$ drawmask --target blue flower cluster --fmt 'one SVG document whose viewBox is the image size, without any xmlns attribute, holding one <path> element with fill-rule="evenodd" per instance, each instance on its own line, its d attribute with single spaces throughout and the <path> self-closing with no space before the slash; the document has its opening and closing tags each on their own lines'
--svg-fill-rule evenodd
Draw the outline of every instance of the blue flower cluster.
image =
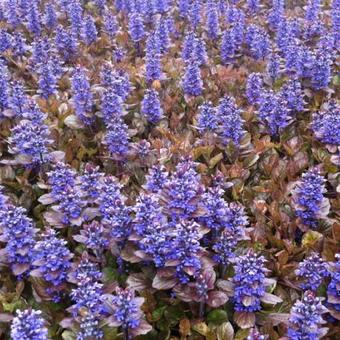
<svg viewBox="0 0 340 340">
<path fill-rule="evenodd" d="M 42 239 L 35 244 L 33 251 L 33 259 L 34 257 L 33 265 L 38 268 L 32 271 L 31 275 L 44 278 L 42 279 L 49 283 L 48 291 L 56 301 L 60 298 L 60 293 L 66 280 L 68 272 L 71 266 L 71 258 L 74 256 L 66 246 L 67 243 L 64 239 L 58 238 L 56 233 L 53 229 L 49 229 L 42 235 Z"/>
<path fill-rule="evenodd" d="M 331 145 L 340 146 L 340 137 L 338 132 L 340 128 L 340 107 L 336 102 L 332 101 L 326 105 L 326 111 L 317 112 L 313 114 L 312 129 L 316 137 L 323 143 Z"/>
<path fill-rule="evenodd" d="M 150 330 L 151 328 L 143 319 L 141 308 L 145 298 L 136 297 L 134 291 L 128 289 L 116 288 L 115 295 L 110 297 L 107 302 L 111 315 L 108 320 L 110 325 L 116 327 L 121 326 L 123 330 L 126 335 L 126 339 L 131 338 L 139 333 L 138 330 L 139 327 L 147 325 Z M 144 334 L 143 332 L 140 334 Z"/>
<path fill-rule="evenodd" d="M 302 278 L 303 282 L 301 284 L 301 289 L 316 291 L 321 284 L 324 278 L 328 276 L 329 274 L 326 263 L 323 261 L 317 253 L 313 253 L 302 262 L 300 262 L 296 271 L 296 275 L 301 278 Z"/>
<path fill-rule="evenodd" d="M 311 169 L 303 174 L 301 179 L 296 186 L 293 192 L 293 199 L 295 206 L 295 211 L 302 224 L 307 227 L 315 229 L 318 225 L 318 219 L 327 216 L 329 208 L 329 204 L 327 199 L 323 195 L 326 190 L 325 185 L 325 181 L 324 177 L 320 175 L 319 171 L 316 169 Z"/>
<path fill-rule="evenodd" d="M 102 221 L 104 225 L 108 227 L 111 235 L 114 239 L 119 240 L 124 239 L 129 236 L 132 228 L 132 218 L 130 215 L 132 208 L 125 205 L 126 198 L 121 192 L 121 187 L 119 183 L 113 178 L 108 177 L 104 180 L 100 196 L 99 197 L 99 210 L 102 216 Z"/>
<path fill-rule="evenodd" d="M 340 288 L 339 290 L 340 284 L 340 254 L 336 254 L 335 257 L 335 262 L 331 264 L 331 271 L 330 269 L 331 280 L 328 286 L 327 291 L 327 305 L 329 308 L 332 315 L 336 315 L 340 310 Z"/>
<path fill-rule="evenodd" d="M 301 301 L 299 300 L 294 304 L 291 310 L 289 321 L 289 326 L 287 334 L 289 339 L 293 340 L 302 340 L 304 339 L 317 340 L 321 338 L 322 332 L 320 325 L 324 323 L 322 316 L 327 310 L 322 304 L 320 298 L 316 297 L 315 293 L 308 291 L 305 292 Z"/>
<path fill-rule="evenodd" d="M 13 320 L 11 326 L 11 331 L 10 335 L 12 340 L 22 340 L 26 339 L 43 340 L 48 340 L 48 331 L 45 320 L 41 316 L 42 312 L 40 311 L 29 309 L 27 309 L 22 311 L 18 310 L 16 316 Z"/>
<path fill-rule="evenodd" d="M 157 123 L 162 117 L 163 119 L 163 110 L 162 110 L 160 102 L 158 93 L 154 90 L 152 89 L 146 91 L 143 100 L 141 104 L 141 112 L 146 118 L 150 123 Z"/>
<path fill-rule="evenodd" d="M 218 129 L 218 133 L 220 137 L 223 144 L 227 144 L 232 141 L 235 146 L 239 146 L 242 138 L 244 135 L 245 131 L 243 127 L 244 121 L 241 116 L 241 111 L 237 106 L 234 97 L 225 97 L 220 100 L 217 112 L 218 121 L 219 125 Z"/>
<path fill-rule="evenodd" d="M 5 248 L 7 261 L 11 267 L 14 274 L 20 277 L 31 269 L 32 263 L 31 257 L 29 256 L 32 252 L 35 243 L 35 239 L 37 230 L 35 228 L 32 220 L 27 216 L 27 212 L 24 208 L 15 206 L 7 202 L 6 196 L 3 196 L 2 201 L 6 199 L 0 207 L 0 219 L 1 241 L 7 243 Z"/>
<path fill-rule="evenodd" d="M 182 161 L 176 166 L 176 170 L 168 181 L 164 185 L 161 194 L 161 202 L 164 207 L 164 211 L 174 222 L 182 219 L 188 219 L 192 217 L 198 217 L 200 202 L 200 197 L 204 190 L 202 185 L 200 182 L 200 176 L 195 169 L 195 164 L 191 159 Z"/>
<path fill-rule="evenodd" d="M 235 276 L 233 277 L 234 287 L 235 310 L 239 312 L 255 312 L 261 310 L 260 299 L 265 295 L 265 288 L 264 283 L 266 271 L 265 264 L 265 258 L 250 251 L 247 255 L 241 256 L 237 259 L 235 267 Z"/>
<path fill-rule="evenodd" d="M 8 139 L 11 146 L 11 152 L 18 155 L 18 163 L 29 165 L 42 164 L 49 160 L 49 145 L 53 142 L 50 138 L 50 132 L 48 127 L 44 122 L 45 116 L 38 111 L 38 116 L 32 117 L 26 117 L 19 122 L 11 131 L 11 137 Z M 24 111 L 21 115 L 25 115 Z"/>
<path fill-rule="evenodd" d="M 78 118 L 85 124 L 93 124 L 93 119 L 92 114 L 93 96 L 91 91 L 91 87 L 85 69 L 81 67 L 76 67 L 73 74 L 72 78 L 72 82 L 73 101 L 75 109 L 75 112 Z"/>
</svg>

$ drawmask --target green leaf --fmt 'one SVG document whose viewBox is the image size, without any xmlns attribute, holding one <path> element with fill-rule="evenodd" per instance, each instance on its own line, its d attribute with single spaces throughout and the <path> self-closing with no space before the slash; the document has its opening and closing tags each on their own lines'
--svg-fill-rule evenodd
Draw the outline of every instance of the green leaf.
<svg viewBox="0 0 340 340">
<path fill-rule="evenodd" d="M 161 319 L 163 315 L 166 308 L 166 306 L 161 306 L 163 307 L 160 307 L 156 309 L 152 312 L 152 317 L 153 321 L 157 321 Z"/>
<path fill-rule="evenodd" d="M 74 333 L 74 332 L 67 330 L 65 330 L 62 334 L 62 339 L 67 340 L 75 340 L 76 338 L 75 334 Z"/>
<path fill-rule="evenodd" d="M 207 321 L 210 323 L 216 324 L 220 324 L 224 322 L 228 321 L 228 316 L 225 310 L 219 309 L 215 309 L 209 313 L 207 317 Z"/>
<path fill-rule="evenodd" d="M 235 336 L 234 340 L 245 340 L 247 337 L 249 333 L 249 329 L 242 329 L 238 330 Z"/>
<path fill-rule="evenodd" d="M 166 309 L 164 313 L 166 319 L 173 323 L 175 323 L 179 322 L 179 320 L 185 316 L 185 312 L 184 314 L 182 307 L 179 305 L 175 306 L 171 306 Z"/>
<path fill-rule="evenodd" d="M 116 339 L 117 335 L 117 328 L 109 327 L 104 327 L 103 332 L 104 330 L 104 338 L 105 340 L 109 340 L 109 339 L 111 340 Z"/>
</svg>

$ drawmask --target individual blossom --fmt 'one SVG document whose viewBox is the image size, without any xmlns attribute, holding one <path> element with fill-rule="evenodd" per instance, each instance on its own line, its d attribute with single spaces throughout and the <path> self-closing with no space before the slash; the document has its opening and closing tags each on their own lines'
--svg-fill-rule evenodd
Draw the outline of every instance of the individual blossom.
<svg viewBox="0 0 340 340">
<path fill-rule="evenodd" d="M 216 131 L 218 125 L 218 121 L 216 113 L 216 109 L 213 107 L 211 102 L 205 102 L 199 107 L 199 111 L 197 123 L 197 127 L 201 133 L 208 132 L 212 132 Z"/>
<path fill-rule="evenodd" d="M 85 69 L 79 66 L 75 68 L 75 69 L 71 79 L 71 86 L 73 97 L 73 103 L 75 108 L 75 112 L 77 116 L 81 121 L 87 125 L 92 124 L 93 120 L 92 114 L 93 96 L 91 90 L 91 86 L 88 78 Z"/>
<path fill-rule="evenodd" d="M 338 104 L 334 101 L 330 101 L 325 107 L 324 111 L 315 112 L 312 117 L 312 129 L 317 139 L 324 143 L 328 145 L 335 146 L 340 146 L 340 136 L 338 132 L 340 128 L 340 109 Z"/>
<path fill-rule="evenodd" d="M 41 164 L 49 160 L 49 153 L 48 146 L 53 142 L 50 138 L 50 134 L 48 126 L 39 121 L 37 122 L 24 119 L 11 130 L 11 137 L 9 138 L 10 148 L 10 152 L 17 155 L 17 159 L 19 163 L 30 165 Z"/>
<path fill-rule="evenodd" d="M 9 105 L 10 97 L 10 91 L 9 82 L 10 84 L 9 78 L 9 74 L 7 66 L 3 60 L 0 60 L 0 117 L 2 117 L 2 112 L 7 109 L 8 109 Z"/>
<path fill-rule="evenodd" d="M 237 259 L 235 266 L 235 274 L 233 278 L 234 286 L 235 286 L 234 290 L 235 310 L 238 312 L 255 312 L 261 310 L 261 299 L 265 293 L 265 275 L 267 271 L 265 264 L 266 261 L 264 257 L 253 253 L 250 251 L 247 255 L 241 256 Z"/>
<path fill-rule="evenodd" d="M 297 270 L 295 271 L 296 275 L 303 281 L 300 285 L 302 289 L 316 291 L 321 284 L 324 278 L 329 275 L 326 264 L 320 257 L 317 253 L 313 252 L 312 254 L 299 263 Z"/>
<path fill-rule="evenodd" d="M 134 291 L 128 289 L 116 288 L 115 295 L 111 296 L 107 299 L 106 305 L 109 310 L 110 315 L 108 319 L 108 325 L 112 327 L 121 327 L 125 335 L 125 339 L 132 338 L 136 336 L 148 333 L 152 328 L 144 319 L 143 313 L 141 307 L 144 302 L 144 298 L 140 297 L 136 297 Z"/>
<path fill-rule="evenodd" d="M 327 288 L 327 306 L 330 310 L 330 314 L 337 319 L 339 319 L 340 303 L 340 254 L 336 254 L 335 257 L 335 262 L 331 263 L 330 264 L 330 272 L 331 280 Z"/>
<path fill-rule="evenodd" d="M 304 340 L 302 339 L 318 340 L 327 333 L 327 328 L 321 328 L 321 325 L 326 322 L 323 320 L 322 315 L 328 310 L 321 304 L 321 299 L 317 297 L 315 293 L 310 291 L 306 291 L 303 296 L 302 300 L 298 300 L 293 306 L 291 310 L 290 315 L 288 326 L 288 330 L 287 335 L 290 340 Z"/>
<path fill-rule="evenodd" d="M 7 0 L 5 4 L 6 4 L 5 9 L 5 18 L 6 18 L 8 23 L 14 28 L 15 28 L 20 24 L 20 20 L 18 11 L 17 2 L 16 0 Z"/>
<path fill-rule="evenodd" d="M 166 262 L 168 259 L 168 255 L 171 251 L 173 236 L 172 231 L 167 224 L 162 225 L 161 223 L 157 224 L 153 224 L 152 228 L 146 230 L 146 232 L 140 240 L 139 238 L 138 246 L 141 251 L 146 254 L 147 260 L 151 260 L 157 268 L 161 268 L 165 266 Z M 131 237 L 135 238 L 133 234 Z"/>
<path fill-rule="evenodd" d="M 27 211 L 21 207 L 16 207 L 11 204 L 5 203 L 0 209 L 0 219 L 1 241 L 6 243 L 5 249 L 6 259 L 15 275 L 20 276 L 30 270 L 32 264 L 32 260 L 29 255 L 30 255 L 35 244 L 36 229 L 34 226 L 33 222 L 27 215 Z"/>
<path fill-rule="evenodd" d="M 280 24 L 284 19 L 285 4 L 284 0 L 273 0 L 272 3 L 272 7 L 268 15 L 268 22 L 272 30 L 276 30 Z"/>
<path fill-rule="evenodd" d="M 42 28 L 41 25 L 41 15 L 37 5 L 33 3 L 30 7 L 27 14 L 27 27 L 30 33 L 31 33 L 36 36 L 40 36 Z"/>
<path fill-rule="evenodd" d="M 100 13 L 104 10 L 107 3 L 107 0 L 95 0 L 94 2 Z"/>
<path fill-rule="evenodd" d="M 62 162 L 58 162 L 55 166 L 53 170 L 47 173 L 48 177 L 48 183 L 51 189 L 51 195 L 57 200 L 62 200 L 64 192 L 66 192 L 70 188 L 74 188 L 76 181 L 76 171 L 69 166 L 69 165 Z"/>
<path fill-rule="evenodd" d="M 54 61 L 50 60 L 46 63 L 41 64 L 38 70 L 39 78 L 38 83 L 39 87 L 39 91 L 41 95 L 44 99 L 48 99 L 48 98 L 56 93 L 57 89 L 56 90 L 57 84 L 57 79 L 54 72 Z"/>
<path fill-rule="evenodd" d="M 159 13 L 166 13 L 169 8 L 169 1 L 167 0 L 156 0 L 154 4 L 155 8 L 155 11 Z"/>
<path fill-rule="evenodd" d="M 195 37 L 194 42 L 194 47 L 191 55 L 191 59 L 195 60 L 198 64 L 200 66 L 207 64 L 208 57 L 207 54 L 205 41 L 201 38 L 197 37 Z"/>
<path fill-rule="evenodd" d="M 183 60 L 187 61 L 190 60 L 192 54 L 194 49 L 195 41 L 195 36 L 194 32 L 189 31 L 185 36 L 184 38 L 181 55 Z"/>
<path fill-rule="evenodd" d="M 103 15 L 104 32 L 112 39 L 114 38 L 116 34 L 119 30 L 119 25 L 117 21 L 117 19 L 113 12 L 106 10 Z"/>
<path fill-rule="evenodd" d="M 190 5 L 190 1 L 188 0 L 179 0 L 178 5 L 179 13 L 180 17 L 185 18 L 187 18 L 189 11 Z"/>
<path fill-rule="evenodd" d="M 55 6 L 51 3 L 47 3 L 49 4 L 46 4 L 45 9 L 43 21 L 47 28 L 51 30 L 55 28 L 56 27 L 58 23 L 58 19 Z"/>
<path fill-rule="evenodd" d="M 311 74 L 311 82 L 313 89 L 318 90 L 325 89 L 329 85 L 331 78 L 331 65 L 332 63 L 328 56 L 323 54 L 324 53 L 319 53 L 315 56 L 314 61 L 313 65 L 312 63 Z"/>
<path fill-rule="evenodd" d="M 291 79 L 282 87 L 281 91 L 281 95 L 285 100 L 287 103 L 287 105 L 290 110 L 298 112 L 303 111 L 304 107 L 304 95 L 301 83 L 298 79 Z"/>
<path fill-rule="evenodd" d="M 284 51 L 285 63 L 285 72 L 289 74 L 297 75 L 299 77 L 310 77 L 312 68 L 315 64 L 315 58 L 310 48 L 305 46 L 296 44 L 291 42 L 287 47 L 288 48 Z"/>
<path fill-rule="evenodd" d="M 148 175 L 146 175 L 146 182 L 143 187 L 152 193 L 158 193 L 163 187 L 166 182 L 167 182 L 169 174 L 164 166 L 160 164 L 156 164 L 149 169 Z"/>
<path fill-rule="evenodd" d="M 82 316 L 80 320 L 79 331 L 78 331 L 76 336 L 76 340 L 81 340 L 94 339 L 99 340 L 104 338 L 104 333 L 100 328 L 100 320 L 95 316 L 91 314 L 87 314 L 89 315 Z"/>
<path fill-rule="evenodd" d="M 136 204 L 133 209 L 135 213 L 135 217 L 133 221 L 133 227 L 134 231 L 137 235 L 142 236 L 146 233 L 152 233 L 157 225 L 163 221 L 164 223 L 164 218 L 162 215 L 162 209 L 159 203 L 159 198 L 155 195 L 149 194 L 145 194 L 141 193 L 138 198 Z"/>
<path fill-rule="evenodd" d="M 262 94 L 260 104 L 259 102 L 258 116 L 261 122 L 265 125 L 269 132 L 271 136 L 277 137 L 279 136 L 279 132 L 287 126 L 288 126 L 291 120 L 291 113 L 287 105 L 286 101 L 282 97 L 270 90 Z"/>
<path fill-rule="evenodd" d="M 103 185 L 100 196 L 98 200 L 99 204 L 99 210 L 102 217 L 102 221 L 103 225 L 107 227 L 112 237 L 117 240 L 123 240 L 131 234 L 132 222 L 131 214 L 132 208 L 125 205 L 126 198 L 121 191 L 121 186 L 114 178 L 108 177 L 103 180 Z"/>
<path fill-rule="evenodd" d="M 340 49 L 340 5 L 339 0 L 333 0 L 331 4 L 331 9 L 332 29 L 332 33 L 334 37 L 336 49 Z"/>
<path fill-rule="evenodd" d="M 202 196 L 202 199 L 205 210 L 205 214 L 199 219 L 200 223 L 212 230 L 218 231 L 223 230 L 226 226 L 226 218 L 228 206 L 226 201 L 223 199 L 224 190 L 217 186 L 208 189 Z"/>
<path fill-rule="evenodd" d="M 193 0 L 190 5 L 189 10 L 189 15 L 188 17 L 191 25 L 194 31 L 197 27 L 198 27 L 201 21 L 201 15 L 202 5 L 202 1 L 200 0 Z"/>
<path fill-rule="evenodd" d="M 17 57 L 23 57 L 29 49 L 27 42 L 26 44 L 26 39 L 24 35 L 20 32 L 15 32 L 15 34 L 13 34 L 13 47 L 12 45 L 14 55 Z"/>
<path fill-rule="evenodd" d="M 247 0 L 247 8 L 249 13 L 253 15 L 255 15 L 258 11 L 259 13 L 260 7 L 260 5 L 259 0 Z"/>
<path fill-rule="evenodd" d="M 81 314 L 85 309 L 88 314 L 96 315 L 103 310 L 102 302 L 103 304 L 103 284 L 96 282 L 92 282 L 90 279 L 84 278 L 76 283 L 78 287 L 72 290 L 70 296 L 73 302 L 76 302 L 69 308 L 74 316 Z"/>
<path fill-rule="evenodd" d="M 42 239 L 36 243 L 33 252 L 33 264 L 36 268 L 31 273 L 32 276 L 41 277 L 48 285 L 46 291 L 52 299 L 58 301 L 60 297 L 60 293 L 64 287 L 68 272 L 71 267 L 71 259 L 73 255 L 66 246 L 67 242 L 63 239 L 58 238 L 56 233 L 53 229 L 49 229 L 42 235 Z"/>
<path fill-rule="evenodd" d="M 218 262 L 224 264 L 228 264 L 235 256 L 234 251 L 238 243 L 242 240 L 246 239 L 245 228 L 249 222 L 243 206 L 236 203 L 232 203 L 228 204 L 221 196 L 224 192 L 218 188 L 211 188 L 204 196 L 204 206 L 208 213 L 201 218 L 202 223 L 213 231 L 214 238 L 213 249 L 215 253 L 214 259 Z"/>
<path fill-rule="evenodd" d="M 160 101 L 159 96 L 156 90 L 152 89 L 148 89 L 150 90 L 146 90 L 143 100 L 141 104 L 141 112 L 146 118 L 149 122 L 154 124 L 156 123 L 163 118 L 163 110 L 162 110 Z"/>
<path fill-rule="evenodd" d="M 220 100 L 217 112 L 218 122 L 219 125 L 218 130 L 218 134 L 223 144 L 227 144 L 231 142 L 237 147 L 239 146 L 242 138 L 245 132 L 243 128 L 244 121 L 241 116 L 241 111 L 237 106 L 234 97 L 225 97 Z"/>
<path fill-rule="evenodd" d="M 88 253 L 83 253 L 80 262 L 73 262 L 73 270 L 69 273 L 68 277 L 68 281 L 78 285 L 81 282 L 85 282 L 85 281 L 89 284 L 96 282 L 101 280 L 103 275 L 100 270 L 98 263 L 90 261 Z"/>
<path fill-rule="evenodd" d="M 41 311 L 28 309 L 22 311 L 18 310 L 11 324 L 10 336 L 12 340 L 48 340 L 48 330 L 46 326 L 46 322 L 41 315 Z"/>
<path fill-rule="evenodd" d="M 96 41 L 98 33 L 96 27 L 95 22 L 92 16 L 91 15 L 87 15 L 89 16 L 86 16 L 83 22 L 82 31 L 81 33 L 82 39 L 85 43 L 86 45 L 90 45 L 92 43 Z"/>
<path fill-rule="evenodd" d="M 174 221 L 186 219 L 192 217 L 199 217 L 202 213 L 201 208 L 201 196 L 203 193 L 203 189 L 200 176 L 195 169 L 196 165 L 191 159 L 184 159 L 176 166 L 176 170 L 170 179 L 165 184 L 161 193 L 161 203 L 164 208 L 164 212 Z"/>
<path fill-rule="evenodd" d="M 213 257 L 215 261 L 223 265 L 227 265 L 236 258 L 235 251 L 236 247 L 240 239 L 237 238 L 233 232 L 227 229 L 223 230 L 220 234 L 214 241 L 212 248 L 214 252 L 215 253 Z"/>
<path fill-rule="evenodd" d="M 301 224 L 305 227 L 315 229 L 318 225 L 318 219 L 326 217 L 329 211 L 329 203 L 328 199 L 324 197 L 324 193 L 326 192 L 325 179 L 316 168 L 309 170 L 303 174 L 301 179 L 297 183 L 295 188 L 293 191 L 293 202 L 296 214 Z"/>
<path fill-rule="evenodd" d="M 333 58 L 333 56 L 335 45 L 336 44 L 334 36 L 329 34 L 325 34 L 321 36 L 317 44 L 317 49 L 316 51 L 323 54 L 329 58 L 331 61 Z"/>
<path fill-rule="evenodd" d="M 160 45 L 160 51 L 161 53 L 165 53 L 169 48 L 170 44 L 170 37 L 167 22 L 163 17 L 161 17 L 157 24 L 155 34 L 156 35 Z"/>
<path fill-rule="evenodd" d="M 126 50 L 124 48 L 115 46 L 112 55 L 113 61 L 117 63 L 121 63 L 124 58 L 126 55 Z"/>
<path fill-rule="evenodd" d="M 101 80 L 101 84 L 105 87 L 110 90 L 121 98 L 124 103 L 129 95 L 131 91 L 131 85 L 128 73 L 121 71 L 114 71 L 110 64 L 104 64 L 102 71 L 100 74 Z"/>
<path fill-rule="evenodd" d="M 98 198 L 100 194 L 100 180 L 104 177 L 104 173 L 100 172 L 98 165 L 97 167 L 89 163 L 85 165 L 84 174 L 79 177 L 80 187 L 81 190 L 88 200 L 94 200 Z"/>
<path fill-rule="evenodd" d="M 125 158 L 128 152 L 129 147 L 129 143 L 128 126 L 126 125 L 121 117 L 115 117 L 107 126 L 107 131 L 104 137 L 103 144 L 106 145 L 109 152 L 111 156 L 115 159 L 120 160 Z"/>
<path fill-rule="evenodd" d="M 52 209 L 56 211 L 58 215 L 58 222 L 62 222 L 60 223 L 65 226 L 70 225 L 74 225 L 79 226 L 82 222 L 82 210 L 85 202 L 82 199 L 81 194 L 77 188 L 67 188 L 67 190 L 63 193 L 62 198 L 57 206 L 53 206 Z"/>
<path fill-rule="evenodd" d="M 249 24 L 246 34 L 246 42 L 249 47 L 250 55 L 255 59 L 262 59 L 266 57 L 269 53 L 270 51 L 270 39 L 268 33 L 262 28 L 253 24 L 251 24 L 250 26 Z"/>
<path fill-rule="evenodd" d="M 218 38 L 220 32 L 219 31 L 219 19 L 218 10 L 217 6 L 215 2 L 211 0 L 207 2 L 206 7 L 207 12 L 206 27 L 207 32 L 210 39 L 215 40 Z"/>
<path fill-rule="evenodd" d="M 3 53 L 10 49 L 11 49 L 12 45 L 12 37 L 6 30 L 2 29 L 0 29 L 0 53 Z"/>
<path fill-rule="evenodd" d="M 83 9 L 81 4 L 79 0 L 72 0 L 66 7 L 68 18 L 71 24 L 71 29 L 72 33 L 76 35 L 80 35 L 81 33 L 82 26 L 83 22 Z"/>
<path fill-rule="evenodd" d="M 151 144 L 146 139 L 142 139 L 137 142 L 132 144 L 132 150 L 131 154 L 135 157 L 139 157 L 139 161 L 142 166 L 147 165 L 151 162 L 154 157 L 155 151 L 156 150 L 151 149 Z"/>
<path fill-rule="evenodd" d="M 156 32 L 153 32 L 149 34 L 147 40 L 146 39 L 145 51 L 146 55 L 149 55 L 157 53 L 160 54 L 162 49 L 161 45 L 160 38 L 159 34 L 156 34 Z"/>
<path fill-rule="evenodd" d="M 101 107 L 101 111 L 103 118 L 104 121 L 106 125 L 111 123 L 110 122 L 114 119 L 123 116 L 123 101 L 121 97 L 117 94 L 115 93 L 114 88 L 110 87 L 106 89 L 105 89 L 102 96 Z"/>
<path fill-rule="evenodd" d="M 184 75 L 182 81 L 182 87 L 185 94 L 189 96 L 199 96 L 202 94 L 203 88 L 203 82 L 201 78 L 201 74 L 198 63 L 193 60 L 192 60 L 186 67 Z"/>
<path fill-rule="evenodd" d="M 80 234 L 73 237 L 77 242 L 83 243 L 86 247 L 95 251 L 96 253 L 101 252 L 108 247 L 109 243 L 107 236 L 107 232 L 104 228 L 102 224 L 96 221 L 92 221 L 91 223 L 84 225 L 80 231 Z"/>
<path fill-rule="evenodd" d="M 277 80 L 280 75 L 281 64 L 279 55 L 275 53 L 273 53 L 268 56 L 268 60 L 266 66 L 266 73 L 271 80 L 273 81 Z"/>
<path fill-rule="evenodd" d="M 321 9 L 321 0 L 309 0 L 307 5 L 305 14 L 305 18 L 307 21 L 312 22 L 318 20 L 319 13 Z"/>
<path fill-rule="evenodd" d="M 145 59 L 145 68 L 146 78 L 147 82 L 151 83 L 155 80 L 157 80 L 161 79 L 162 73 L 161 62 L 161 58 L 159 53 L 147 53 Z"/>
<path fill-rule="evenodd" d="M 142 15 L 140 13 L 134 12 L 129 15 L 129 32 L 131 39 L 134 43 L 138 43 L 139 42 L 144 38 L 145 34 L 144 24 Z"/>
<path fill-rule="evenodd" d="M 260 73 L 251 73 L 248 77 L 247 81 L 246 90 L 246 94 L 249 104 L 254 105 L 259 104 L 261 100 L 261 96 L 263 92 L 263 88 L 264 86 L 262 76 Z"/>
<path fill-rule="evenodd" d="M 105 219 L 105 215 L 109 215 L 111 207 L 115 204 L 116 201 L 120 199 L 122 185 L 118 182 L 118 180 L 112 176 L 108 176 L 103 178 L 101 183 L 99 187 L 100 189 L 100 195 L 98 198 L 99 211 Z"/>
<path fill-rule="evenodd" d="M 74 33 L 70 31 L 65 29 L 60 25 L 56 27 L 56 32 L 54 40 L 57 50 L 59 54 L 65 61 L 69 61 L 77 54 L 78 48 L 78 42 Z"/>
<path fill-rule="evenodd" d="M 170 250 L 167 255 L 167 259 L 174 264 L 175 270 L 175 275 L 181 284 L 187 284 L 190 280 L 190 276 L 196 277 L 202 268 L 201 258 L 203 254 L 203 249 L 199 242 L 207 231 L 201 227 L 198 223 L 190 221 L 181 221 L 175 225 L 171 232 L 172 238 L 170 245 Z"/>
<path fill-rule="evenodd" d="M 223 34 L 221 43 L 220 52 L 222 63 L 226 65 L 233 62 L 235 58 L 236 50 L 237 48 L 234 35 L 232 30 L 228 29 L 230 30 L 225 30 Z"/>
<path fill-rule="evenodd" d="M 297 41 L 300 36 L 300 26 L 298 22 L 293 19 L 287 19 L 286 17 L 282 17 L 280 21 L 278 22 L 277 23 L 276 31 L 275 32 L 275 40 L 278 47 L 281 51 L 285 51 L 289 45 L 289 44 L 294 43 Z"/>
<path fill-rule="evenodd" d="M 28 104 L 28 101 L 26 93 L 26 89 L 21 81 L 13 81 L 11 85 L 11 89 L 10 104 L 11 108 L 17 117 L 21 117 L 23 113 L 26 109 L 26 105 Z"/>
</svg>

